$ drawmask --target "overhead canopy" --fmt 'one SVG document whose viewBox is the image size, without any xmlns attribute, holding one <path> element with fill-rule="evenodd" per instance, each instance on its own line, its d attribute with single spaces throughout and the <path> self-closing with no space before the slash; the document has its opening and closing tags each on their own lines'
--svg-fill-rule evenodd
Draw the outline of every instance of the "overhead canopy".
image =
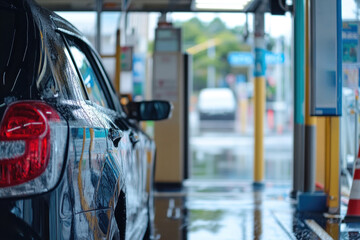
<svg viewBox="0 0 360 240">
<path fill-rule="evenodd" d="M 202 11 L 211 12 L 254 12 L 262 0 L 102 0 L 102 11 L 120 11 L 125 10 L 129 11 L 150 12 L 198 12 Z M 35 0 L 41 5 L 53 11 L 92 11 L 96 10 L 96 2 L 100 0 Z"/>
</svg>

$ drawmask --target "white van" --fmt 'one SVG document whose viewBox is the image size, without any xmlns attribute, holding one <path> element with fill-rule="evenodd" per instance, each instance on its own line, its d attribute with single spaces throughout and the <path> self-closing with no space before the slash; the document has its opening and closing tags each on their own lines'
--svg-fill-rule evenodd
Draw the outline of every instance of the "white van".
<svg viewBox="0 0 360 240">
<path fill-rule="evenodd" d="M 228 88 L 207 88 L 200 91 L 198 101 L 198 106 L 199 116 L 200 120 L 235 120 L 236 112 L 236 100 L 232 91 Z"/>
</svg>

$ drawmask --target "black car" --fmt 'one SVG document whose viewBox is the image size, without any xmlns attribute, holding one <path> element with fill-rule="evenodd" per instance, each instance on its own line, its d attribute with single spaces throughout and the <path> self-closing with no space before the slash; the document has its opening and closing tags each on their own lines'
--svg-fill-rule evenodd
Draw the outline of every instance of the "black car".
<svg viewBox="0 0 360 240">
<path fill-rule="evenodd" d="M 31 1 L 13 0 L 0 0 L 0 197 L 0 239 L 140 239 L 149 237 L 151 231 L 152 183 L 153 166 L 155 159 L 155 144 L 138 126 L 138 121 L 167 119 L 171 110 L 171 104 L 163 101 L 131 102 L 125 108 L 121 105 L 109 79 L 105 72 L 98 55 L 79 31 L 59 16 L 42 8 Z"/>
</svg>

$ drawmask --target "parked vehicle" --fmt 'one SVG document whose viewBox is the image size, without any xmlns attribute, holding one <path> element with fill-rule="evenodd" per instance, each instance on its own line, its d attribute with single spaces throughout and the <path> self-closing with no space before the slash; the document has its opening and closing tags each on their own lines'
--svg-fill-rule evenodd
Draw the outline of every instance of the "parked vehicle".
<svg viewBox="0 0 360 240">
<path fill-rule="evenodd" d="M 205 88 L 200 91 L 198 101 L 198 108 L 199 116 L 200 120 L 235 120 L 236 112 L 236 100 L 232 91 L 228 88 Z"/>
<path fill-rule="evenodd" d="M 138 127 L 138 121 L 167 119 L 171 111 L 171 104 L 165 101 L 131 102 L 126 110 L 121 105 L 96 52 L 78 30 L 57 15 L 40 7 L 30 0 L 0 0 L 0 171 L 0 225 L 1 239 L 138 239 L 148 238 L 151 232 L 152 204 L 152 178 L 155 153 L 155 143 Z"/>
</svg>

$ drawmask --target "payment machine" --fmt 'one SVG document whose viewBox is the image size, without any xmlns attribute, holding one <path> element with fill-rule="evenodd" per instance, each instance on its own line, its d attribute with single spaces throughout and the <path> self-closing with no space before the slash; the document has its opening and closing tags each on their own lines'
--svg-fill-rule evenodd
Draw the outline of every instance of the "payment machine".
<svg viewBox="0 0 360 240">
<path fill-rule="evenodd" d="M 191 63 L 190 57 L 182 53 L 181 46 L 181 28 L 175 28 L 168 24 L 164 26 L 159 26 L 155 32 L 155 46 L 153 60 L 153 85 L 152 87 L 153 99 L 161 99 L 169 101 L 173 104 L 173 111 L 171 119 L 164 121 L 156 122 L 154 128 L 154 134 L 157 145 L 157 159 L 155 171 L 155 185 L 158 190 L 164 189 L 181 189 L 182 183 L 187 176 L 186 168 L 188 159 L 188 138 L 187 136 L 188 132 L 187 123 L 188 119 L 187 115 L 188 111 L 188 90 L 190 75 L 189 67 Z"/>
</svg>

